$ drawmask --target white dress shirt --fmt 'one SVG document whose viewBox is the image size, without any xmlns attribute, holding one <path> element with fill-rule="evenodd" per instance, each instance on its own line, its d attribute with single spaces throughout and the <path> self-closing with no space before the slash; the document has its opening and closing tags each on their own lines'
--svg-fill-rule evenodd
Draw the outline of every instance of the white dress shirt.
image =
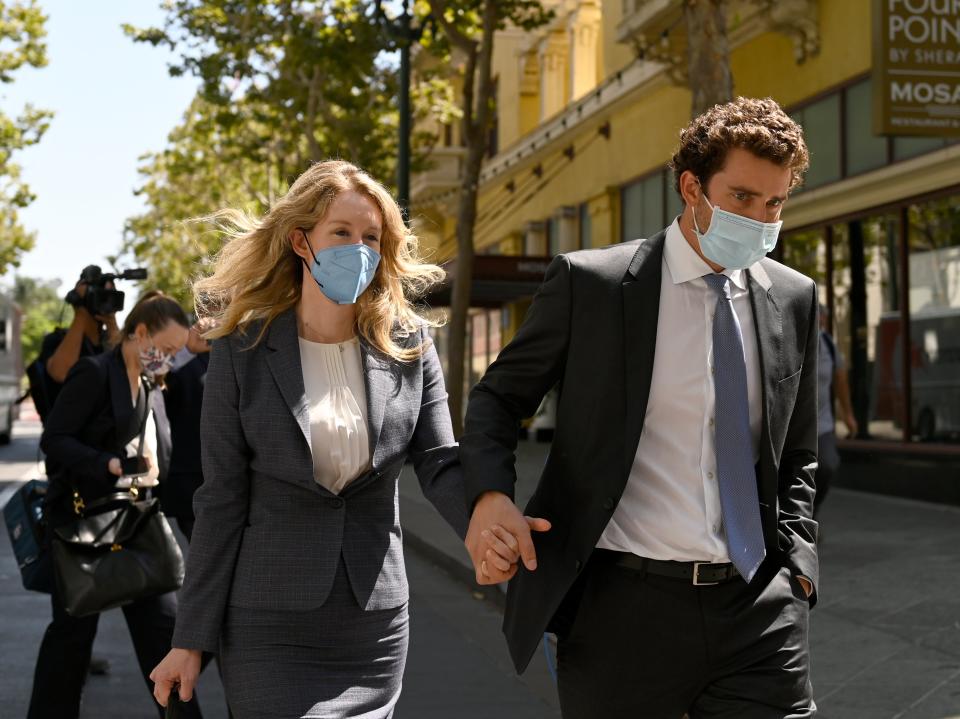
<svg viewBox="0 0 960 719">
<path fill-rule="evenodd" d="M 311 451 L 313 460 L 315 481 L 337 494 L 369 467 L 371 461 L 367 423 L 367 408 L 361 349 L 357 338 L 336 344 L 318 343 L 299 338 L 299 343 L 305 391 L 309 406 Z"/>
<path fill-rule="evenodd" d="M 701 277 L 714 271 L 689 246 L 676 220 L 667 231 L 664 249 L 655 357 L 644 426 L 624 494 L 596 546 L 660 560 L 728 562 L 717 478 L 714 423 L 715 394 L 712 370 L 712 323 L 718 295 Z M 755 324 L 747 286 L 746 271 L 727 270 L 722 273 L 729 277 L 735 315 L 740 325 L 744 347 L 753 455 L 757 462 L 762 412 L 761 382 Z"/>
</svg>

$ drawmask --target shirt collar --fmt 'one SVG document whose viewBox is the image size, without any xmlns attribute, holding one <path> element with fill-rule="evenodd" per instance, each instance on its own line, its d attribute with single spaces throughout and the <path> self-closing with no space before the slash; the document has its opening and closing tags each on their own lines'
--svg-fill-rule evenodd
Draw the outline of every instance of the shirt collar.
<svg viewBox="0 0 960 719">
<path fill-rule="evenodd" d="M 677 217 L 668 229 L 665 238 L 664 256 L 673 284 L 681 284 L 713 273 L 712 268 L 697 254 L 684 237 Z M 729 278 L 734 285 L 741 290 L 746 290 L 746 275 L 744 270 L 737 269 L 733 270 L 726 269 L 721 273 Z"/>
</svg>

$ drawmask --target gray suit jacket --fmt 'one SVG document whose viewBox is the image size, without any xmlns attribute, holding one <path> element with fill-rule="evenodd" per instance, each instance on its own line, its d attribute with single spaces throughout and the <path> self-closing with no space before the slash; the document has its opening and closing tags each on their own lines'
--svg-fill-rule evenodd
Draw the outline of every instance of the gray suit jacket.
<svg viewBox="0 0 960 719">
<path fill-rule="evenodd" d="M 372 467 L 337 496 L 315 483 L 309 439 L 310 431 L 294 311 L 290 310 L 272 321 L 263 342 L 250 349 L 259 327 L 215 341 L 206 382 L 201 431 L 204 482 L 193 499 L 196 518 L 172 646 L 215 651 L 227 605 L 268 610 L 303 610 L 322 606 L 328 595 L 342 554 L 358 604 L 368 610 L 398 607 L 408 600 L 398 507 L 398 476 L 409 454 L 424 493 L 462 538 L 467 524 L 463 482 L 450 421 L 443 378 L 435 349 L 431 346 L 419 360 L 400 364 L 362 342 Z M 426 338 L 423 329 L 406 340 L 412 345 Z"/>
<path fill-rule="evenodd" d="M 556 257 L 519 331 L 471 393 L 461 445 L 469 503 L 489 489 L 513 495 L 518 421 L 534 412 L 547 389 L 561 383 L 555 438 L 539 484 L 524 513 L 550 519 L 552 530 L 534 535 L 539 567 L 532 573 L 521 568 L 509 585 L 504 627 L 517 670 L 525 668 L 547 627 L 562 632 L 561 602 L 571 594 L 563 609 L 575 610 L 578 599 L 571 590 L 624 492 L 643 429 L 655 355 L 665 231 L 650 239 Z M 817 293 L 810 279 L 768 258 L 749 269 L 749 290 L 758 341 L 763 401 L 763 410 L 757 482 L 763 532 L 769 559 L 818 584 L 816 524 L 812 518 L 817 444 Z"/>
</svg>

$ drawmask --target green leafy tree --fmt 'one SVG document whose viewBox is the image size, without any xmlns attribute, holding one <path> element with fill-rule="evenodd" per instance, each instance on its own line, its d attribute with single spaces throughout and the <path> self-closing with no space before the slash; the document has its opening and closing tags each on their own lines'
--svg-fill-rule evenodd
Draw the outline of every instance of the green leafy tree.
<svg viewBox="0 0 960 719">
<path fill-rule="evenodd" d="M 126 220 L 121 256 L 149 268 L 147 286 L 160 289 L 175 297 L 186 307 L 192 306 L 191 280 L 205 271 L 209 259 L 219 248 L 223 238 L 207 224 L 195 220 L 225 206 L 238 207 L 255 215 L 264 212 L 276 196 L 285 191 L 283 162 L 249 156 L 238 148 L 261 129 L 257 125 L 257 110 L 248 103 L 236 103 L 231 112 L 245 121 L 222 126 L 218 120 L 219 108 L 198 96 L 191 104 L 182 122 L 168 135 L 168 146 L 164 151 L 143 156 L 140 169 L 143 184 L 135 191 L 145 199 L 146 211 Z"/>
<path fill-rule="evenodd" d="M 52 113 L 28 105 L 14 118 L 0 110 L 0 275 L 10 267 L 18 265 L 20 256 L 33 247 L 35 239 L 33 233 L 27 232 L 20 222 L 19 211 L 33 202 L 34 196 L 21 177 L 21 168 L 12 160 L 15 153 L 40 141 L 48 127 Z M 0 83 L 8 84 L 13 82 L 15 72 L 24 66 L 40 68 L 46 65 L 45 25 L 46 20 L 35 0 L 19 2 L 6 2 L 0 0 Z"/>
<path fill-rule="evenodd" d="M 461 435 L 464 399 L 466 336 L 473 262 L 479 179 L 483 161 L 488 149 L 489 132 L 495 113 L 495 92 L 492 61 L 496 31 L 512 26 L 531 31 L 549 21 L 553 13 L 534 0 L 429 0 L 428 5 L 435 30 L 427 39 L 429 47 L 457 69 L 461 90 L 460 116 L 461 136 L 467 149 L 457 213 L 457 261 L 452 287 L 449 331 L 447 387 L 455 434 Z"/>
<path fill-rule="evenodd" d="M 61 293 L 59 280 L 46 280 L 20 276 L 15 278 L 13 298 L 23 312 L 21 328 L 22 355 L 26 365 L 38 356 L 44 336 L 56 329 L 60 324 L 72 322 L 72 309 L 64 301 Z"/>
<path fill-rule="evenodd" d="M 398 117 L 392 99 L 397 91 L 395 73 L 380 57 L 383 39 L 373 17 L 372 3 L 337 0 L 170 0 L 164 4 L 167 14 L 163 28 L 124 28 L 135 41 L 167 46 L 180 56 L 170 68 L 171 75 L 193 74 L 202 80 L 202 97 L 215 111 L 211 118 L 226 131 L 235 152 L 251 161 L 277 163 L 288 181 L 311 162 L 337 157 L 356 163 L 378 178 L 393 178 Z"/>
</svg>

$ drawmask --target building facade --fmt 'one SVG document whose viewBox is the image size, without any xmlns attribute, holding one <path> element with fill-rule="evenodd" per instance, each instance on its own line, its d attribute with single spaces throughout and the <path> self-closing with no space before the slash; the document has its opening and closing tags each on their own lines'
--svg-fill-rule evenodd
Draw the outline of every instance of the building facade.
<svg viewBox="0 0 960 719">
<path fill-rule="evenodd" d="M 887 136 L 874 133 L 875 44 L 881 3 L 877 0 L 731 0 L 728 15 L 734 95 L 774 97 L 804 128 L 812 162 L 805 184 L 787 203 L 776 258 L 816 279 L 823 304 L 831 309 L 832 332 L 846 360 L 860 432 L 841 441 L 845 485 L 960 504 L 960 145 L 950 132 Z M 554 20 L 533 34 L 509 29 L 498 34 L 494 57 L 497 86 L 497 120 L 482 177 L 476 238 L 477 252 L 529 264 L 559 253 L 648 237 L 666 226 L 683 209 L 666 164 L 690 115 L 691 98 L 685 75 L 686 39 L 681 0 L 564 0 L 552 3 Z M 453 257 L 458 163 L 464 154 L 449 131 L 432 168 L 414 180 L 413 213 L 418 231 L 442 261 Z M 472 313 L 470 382 L 476 381 L 521 321 L 530 297 L 506 290 Z M 960 13 L 946 2 L 942 38 L 960 79 L 960 43 L 952 44 L 951 31 L 960 32 Z M 960 118 L 960 106 L 948 98 L 939 114 Z"/>
</svg>

